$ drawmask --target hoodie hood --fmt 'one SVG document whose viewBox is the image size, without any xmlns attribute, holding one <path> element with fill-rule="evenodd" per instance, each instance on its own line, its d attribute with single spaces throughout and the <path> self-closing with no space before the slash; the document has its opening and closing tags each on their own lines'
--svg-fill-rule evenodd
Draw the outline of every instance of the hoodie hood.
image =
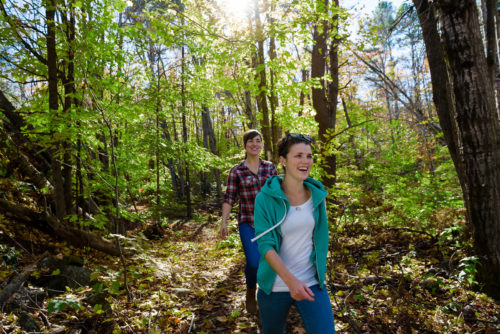
<svg viewBox="0 0 500 334">
<path fill-rule="evenodd" d="M 262 188 L 261 191 L 257 197 L 267 195 L 276 200 L 277 205 L 283 209 L 281 217 L 274 225 L 254 237 L 251 241 L 254 242 L 266 234 L 275 229 L 283 223 L 286 217 L 290 207 L 290 204 L 281 187 L 284 176 L 283 174 L 281 175 L 275 175 L 268 178 L 265 184 Z M 321 182 L 309 177 L 303 182 L 311 191 L 313 204 L 313 208 L 315 208 L 323 202 L 328 194 Z"/>
<path fill-rule="evenodd" d="M 260 191 L 269 196 L 280 199 L 284 199 L 288 204 L 288 200 L 283 192 L 281 188 L 281 184 L 285 175 L 282 174 L 269 177 L 264 185 Z M 314 207 L 324 200 L 328 194 L 321 182 L 318 181 L 310 177 L 303 181 L 305 185 L 311 190 L 313 202 Z"/>
</svg>

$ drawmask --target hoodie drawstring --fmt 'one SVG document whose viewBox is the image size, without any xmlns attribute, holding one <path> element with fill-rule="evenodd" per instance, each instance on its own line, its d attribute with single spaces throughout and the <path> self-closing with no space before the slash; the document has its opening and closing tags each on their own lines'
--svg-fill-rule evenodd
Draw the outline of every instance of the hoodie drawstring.
<svg viewBox="0 0 500 334">
<path fill-rule="evenodd" d="M 285 208 L 285 213 L 283 217 L 280 222 L 266 230 L 257 236 L 252 239 L 251 238 L 251 242 L 254 242 L 263 236 L 276 228 L 283 223 L 286 218 L 287 214 L 287 212 L 285 200 L 282 199 L 282 202 Z"/>
</svg>

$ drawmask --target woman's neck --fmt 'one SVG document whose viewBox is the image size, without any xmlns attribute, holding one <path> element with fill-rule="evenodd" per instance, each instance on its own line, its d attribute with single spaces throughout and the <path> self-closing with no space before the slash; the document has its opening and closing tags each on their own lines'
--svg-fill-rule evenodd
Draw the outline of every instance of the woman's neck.
<svg viewBox="0 0 500 334">
<path fill-rule="evenodd" d="M 247 165 L 258 165 L 260 163 L 258 155 L 248 155 L 248 153 L 245 159 L 245 163 L 246 161 Z"/>
<path fill-rule="evenodd" d="M 281 185 L 284 193 L 287 197 L 304 197 L 307 195 L 306 191 L 306 187 L 304 186 L 304 182 L 301 180 L 292 179 L 285 174 L 285 176 L 283 180 Z"/>
</svg>

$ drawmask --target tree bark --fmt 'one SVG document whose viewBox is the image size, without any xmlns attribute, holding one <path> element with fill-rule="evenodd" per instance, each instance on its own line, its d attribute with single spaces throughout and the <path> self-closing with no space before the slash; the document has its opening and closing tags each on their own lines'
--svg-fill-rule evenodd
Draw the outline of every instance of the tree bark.
<svg viewBox="0 0 500 334">
<path fill-rule="evenodd" d="M 313 106 L 316 112 L 315 119 L 318 123 L 319 127 L 318 133 L 320 142 L 321 165 L 325 172 L 323 182 L 326 188 L 332 187 L 335 183 L 336 175 L 336 156 L 328 153 L 329 137 L 328 133 L 335 130 L 336 113 L 338 92 L 338 58 L 337 49 L 339 41 L 336 36 L 338 25 L 338 15 L 333 15 L 331 23 L 327 21 L 320 22 L 321 28 L 315 25 L 313 29 L 313 37 L 315 41 L 312 52 L 311 77 L 320 81 L 320 87 L 312 88 L 312 96 Z M 331 81 L 328 85 L 324 79 L 328 57 L 330 62 L 329 73 L 331 77 Z M 328 0 L 318 0 L 317 4 L 320 10 L 328 11 Z M 329 46 L 327 46 L 327 37 L 332 30 L 334 30 L 334 36 Z M 338 6 L 338 1 L 335 0 L 335 5 Z"/>
<path fill-rule="evenodd" d="M 452 0 L 442 0 L 438 2 L 444 50 L 442 50 L 434 14 L 434 9 L 427 0 L 413 0 L 423 29 L 425 43 L 427 49 L 436 106 L 445 137 L 449 144 L 450 152 L 455 164 L 462 188 L 467 221 L 472 226 L 474 233 L 474 247 L 476 255 L 480 258 L 479 279 L 485 286 L 485 291 L 495 298 L 500 299 L 500 245 L 498 241 L 500 237 L 500 127 L 497 119 L 493 89 L 488 71 L 488 67 L 481 37 L 476 4 L 473 0 L 456 1 Z"/>
<path fill-rule="evenodd" d="M 329 123 L 327 125 L 330 131 L 335 132 L 336 124 L 336 116 L 338 100 L 339 84 L 339 65 L 338 48 L 340 44 L 340 40 L 338 36 L 339 20 L 339 15 L 337 14 L 332 17 L 332 29 L 333 34 L 329 49 L 330 71 L 329 72 L 331 79 L 328 85 L 328 119 Z M 325 181 L 325 187 L 332 187 L 336 182 L 336 154 L 329 154 L 325 156 L 325 164 L 324 169 L 326 173 L 327 177 Z M 333 0 L 335 7 L 339 8 L 339 0 Z"/>
<path fill-rule="evenodd" d="M 63 109 L 64 121 L 71 126 L 73 122 L 71 118 L 71 110 L 75 103 L 75 95 L 76 91 L 75 84 L 75 71 L 74 67 L 75 57 L 74 52 L 75 34 L 75 15 L 73 6 L 69 5 L 67 9 L 69 13 L 69 18 L 68 20 L 62 12 L 61 16 L 64 21 L 66 27 L 67 51 L 67 59 L 65 59 L 66 67 L 66 75 L 63 82 L 64 88 L 64 111 Z M 64 164 L 62 172 L 64 182 L 63 185 L 65 201 L 65 207 L 66 213 L 70 215 L 73 201 L 72 177 L 73 171 L 73 155 L 71 147 L 72 147 L 70 139 L 65 139 L 63 143 L 63 148 L 64 152 L 63 157 Z"/>
<path fill-rule="evenodd" d="M 455 104 L 451 87 L 451 82 L 446 64 L 444 51 L 441 45 L 441 37 L 439 35 L 435 8 L 430 4 L 428 0 L 413 0 L 421 24 L 424 42 L 426 47 L 427 57 L 430 68 L 434 104 L 438 115 L 440 126 L 443 132 L 445 142 L 448 147 L 451 157 L 456 167 L 457 172 L 460 173 L 463 169 L 458 154 L 458 149 L 457 145 L 458 139 L 456 136 L 457 130 L 457 125 L 451 117 L 455 112 Z M 458 178 L 463 181 L 463 176 Z"/>
<path fill-rule="evenodd" d="M 486 27 L 487 55 L 488 72 L 489 72 L 492 85 L 495 86 L 495 79 L 497 75 L 498 67 L 497 39 L 496 34 L 496 25 L 495 20 L 497 12 L 497 0 L 486 0 Z"/>
<path fill-rule="evenodd" d="M 49 0 L 46 4 L 47 40 L 46 39 L 47 55 L 48 83 L 49 107 L 49 112 L 55 120 L 59 113 L 58 90 L 58 79 L 56 41 L 55 13 L 56 13 L 57 0 Z M 52 157 L 51 166 L 53 178 L 53 183 L 55 190 L 53 193 L 53 200 L 55 205 L 56 215 L 61 221 L 66 214 L 64 187 L 62 168 L 63 155 L 61 151 L 62 146 L 60 140 L 56 140 L 54 144 L 56 149 Z"/>
<path fill-rule="evenodd" d="M 182 106 L 182 132 L 183 140 L 184 144 L 187 144 L 187 135 L 186 112 L 186 108 L 185 85 L 185 47 L 186 46 L 182 45 L 181 50 L 182 57 L 181 80 L 181 96 L 182 102 L 181 100 Z M 188 162 L 185 160 L 185 169 L 186 191 L 186 213 L 188 220 L 192 217 L 191 192 L 190 175 Z"/>
<path fill-rule="evenodd" d="M 500 173 L 500 127 L 497 120 L 493 86 L 490 79 L 479 26 L 477 7 L 473 0 L 460 1 L 440 0 L 441 22 L 445 49 L 448 57 L 456 102 L 456 115 L 458 143 L 464 165 L 465 187 L 462 189 L 469 199 L 466 203 L 467 217 L 474 229 L 474 242 L 475 250 L 481 261 L 479 272 L 488 292 L 500 299 L 500 242 Z"/>
<path fill-rule="evenodd" d="M 276 111 L 278 107 L 278 98 L 276 93 L 275 82 L 276 80 L 274 71 L 271 65 L 270 70 L 270 84 L 269 101 L 271 112 L 272 154 L 272 162 L 276 165 L 279 161 L 279 155 L 277 146 L 278 142 L 282 135 L 282 130 L 277 117 Z M 275 61 L 277 57 L 275 37 L 271 35 L 269 45 L 269 58 L 271 62 Z M 270 19 L 270 23 L 272 26 L 275 20 L 271 15 Z M 271 12 L 273 6 L 271 3 Z"/>
<path fill-rule="evenodd" d="M 217 150 L 215 133 L 213 127 L 209 109 L 206 105 L 202 105 L 202 126 L 204 134 L 204 145 L 207 150 L 208 148 L 213 155 L 218 155 Z M 220 200 L 222 198 L 221 179 L 220 174 L 220 170 L 217 168 L 212 168 L 216 179 L 217 189 L 217 196 Z"/>
<path fill-rule="evenodd" d="M 326 69 L 327 46 L 328 22 L 321 22 L 322 27 L 320 29 L 316 24 L 313 29 L 313 35 L 314 43 L 312 51 L 311 66 L 311 78 L 315 80 L 319 80 L 320 86 L 312 88 L 312 101 L 316 114 L 315 118 L 319 126 L 319 139 L 323 145 L 324 140 L 326 140 L 325 136 L 326 132 L 325 128 L 329 122 L 327 110 L 327 97 L 324 77 Z M 325 11 L 329 0 L 318 0 L 319 5 L 325 6 Z"/>
<path fill-rule="evenodd" d="M 267 102 L 267 95 L 268 91 L 266 73 L 266 67 L 264 53 L 264 39 L 265 41 L 258 6 L 256 3 L 254 12 L 256 24 L 257 47 L 256 56 L 255 67 L 259 90 L 257 97 L 257 104 L 262 114 L 261 126 L 264 143 L 264 153 L 267 160 L 272 160 L 273 154 L 272 146 L 273 148 L 271 129 L 269 114 L 269 108 Z"/>
<path fill-rule="evenodd" d="M 245 105 L 244 109 L 249 121 L 249 125 L 248 123 L 249 128 L 254 129 L 257 127 L 257 123 L 255 118 L 254 109 L 252 106 L 252 98 L 250 90 L 248 88 L 248 84 L 245 84 L 244 97 L 245 101 Z"/>
</svg>

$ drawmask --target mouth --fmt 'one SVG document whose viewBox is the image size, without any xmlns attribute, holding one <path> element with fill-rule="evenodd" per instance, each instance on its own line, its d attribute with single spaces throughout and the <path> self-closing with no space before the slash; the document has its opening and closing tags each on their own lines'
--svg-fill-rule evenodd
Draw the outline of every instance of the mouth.
<svg viewBox="0 0 500 334">
<path fill-rule="evenodd" d="M 308 168 L 304 167 L 300 168 L 299 167 L 299 171 L 304 172 L 308 172 Z"/>
</svg>

